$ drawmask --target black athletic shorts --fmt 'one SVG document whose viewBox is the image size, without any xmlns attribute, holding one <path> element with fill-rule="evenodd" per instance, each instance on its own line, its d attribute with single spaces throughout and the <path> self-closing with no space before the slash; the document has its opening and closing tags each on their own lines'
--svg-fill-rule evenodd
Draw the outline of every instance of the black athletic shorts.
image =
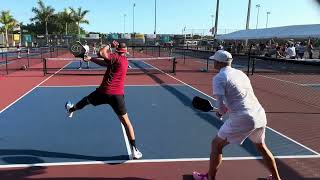
<svg viewBox="0 0 320 180">
<path fill-rule="evenodd" d="M 96 90 L 87 96 L 89 103 L 95 106 L 104 104 L 108 104 L 113 108 L 114 112 L 118 115 L 123 115 L 127 113 L 127 112 L 124 99 L 124 95 L 111 95 L 102 93 Z"/>
</svg>

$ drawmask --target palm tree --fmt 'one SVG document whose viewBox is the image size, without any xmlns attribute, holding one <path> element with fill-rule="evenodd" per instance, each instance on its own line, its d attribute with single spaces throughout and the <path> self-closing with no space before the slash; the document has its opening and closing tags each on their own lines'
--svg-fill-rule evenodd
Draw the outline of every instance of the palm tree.
<svg viewBox="0 0 320 180">
<path fill-rule="evenodd" d="M 71 11 L 68 11 L 70 10 L 65 8 L 64 11 L 58 14 L 59 21 L 64 25 L 65 25 L 65 35 L 68 35 L 68 24 L 72 23 L 73 22 L 74 22 Z"/>
<path fill-rule="evenodd" d="M 89 24 L 89 21 L 85 19 L 85 15 L 90 11 L 86 10 L 82 10 L 82 8 L 80 7 L 76 10 L 70 7 L 71 12 L 72 14 L 73 20 L 77 23 L 78 29 L 78 36 L 80 41 L 80 24 L 82 23 Z"/>
<path fill-rule="evenodd" d="M 47 45 L 48 43 L 48 28 L 47 28 L 50 17 L 52 17 L 54 14 L 55 9 L 50 6 L 45 6 L 44 2 L 42 0 L 38 0 L 38 8 L 34 7 L 32 8 L 32 12 L 36 13 L 35 14 L 35 17 L 31 18 L 31 21 L 35 21 L 37 22 L 44 23 L 45 25 L 45 32 L 47 40 Z"/>
<path fill-rule="evenodd" d="M 5 35 L 5 39 L 6 47 L 10 46 L 9 45 L 8 40 L 8 30 L 14 27 L 17 23 L 17 22 L 10 13 L 10 11 L 1 11 L 0 16 L 0 23 L 4 25 L 3 27 L 4 29 Z"/>
</svg>

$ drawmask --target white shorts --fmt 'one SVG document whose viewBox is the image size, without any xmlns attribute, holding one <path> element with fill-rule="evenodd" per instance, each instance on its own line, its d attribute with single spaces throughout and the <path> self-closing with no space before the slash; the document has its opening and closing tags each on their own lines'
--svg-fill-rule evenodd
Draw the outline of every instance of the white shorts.
<svg viewBox="0 0 320 180">
<path fill-rule="evenodd" d="M 244 141 L 246 139 L 249 137 L 252 141 L 254 143 L 264 143 L 265 141 L 265 132 L 266 126 L 262 127 L 256 128 L 252 125 L 247 124 L 247 125 L 240 122 L 234 121 L 226 121 L 220 129 L 218 133 L 218 137 L 225 139 L 231 144 L 239 144 L 241 145 Z"/>
</svg>

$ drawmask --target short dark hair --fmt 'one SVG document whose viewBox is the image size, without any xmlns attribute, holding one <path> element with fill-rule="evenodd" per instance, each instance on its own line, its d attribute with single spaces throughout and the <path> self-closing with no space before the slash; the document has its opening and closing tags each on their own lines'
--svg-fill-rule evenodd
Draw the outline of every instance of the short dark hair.
<svg viewBox="0 0 320 180">
<path fill-rule="evenodd" d="M 127 47 L 125 43 L 120 43 L 118 46 L 118 48 L 126 48 Z"/>
</svg>

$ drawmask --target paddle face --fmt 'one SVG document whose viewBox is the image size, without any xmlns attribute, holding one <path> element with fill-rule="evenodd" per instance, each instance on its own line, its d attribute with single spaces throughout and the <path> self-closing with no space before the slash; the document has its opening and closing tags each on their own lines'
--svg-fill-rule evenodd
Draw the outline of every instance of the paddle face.
<svg viewBox="0 0 320 180">
<path fill-rule="evenodd" d="M 214 111 L 215 109 L 215 107 L 214 109 L 210 101 L 206 99 L 200 98 L 202 97 L 195 96 L 192 101 L 192 103 L 193 107 L 204 112 Z"/>
<path fill-rule="evenodd" d="M 85 49 L 83 45 L 78 41 L 77 42 L 72 44 L 70 48 L 71 53 L 76 57 L 84 58 L 86 50 Z"/>
</svg>

